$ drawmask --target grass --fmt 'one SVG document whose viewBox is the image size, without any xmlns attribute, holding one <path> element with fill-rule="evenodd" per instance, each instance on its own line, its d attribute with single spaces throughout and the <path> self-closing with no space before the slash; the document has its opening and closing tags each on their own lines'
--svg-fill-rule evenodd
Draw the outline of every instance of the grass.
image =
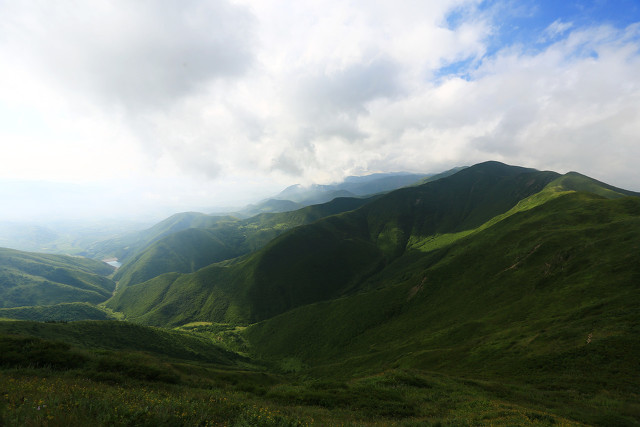
<svg viewBox="0 0 640 427">
<path fill-rule="evenodd" d="M 0 318 L 7 318 L 19 320 L 48 321 L 66 321 L 89 320 L 105 320 L 112 319 L 115 317 L 103 309 L 87 303 L 74 303 L 64 303 L 46 306 L 17 307 L 0 309 Z"/>
<path fill-rule="evenodd" d="M 174 384 L 161 384 L 142 381 L 118 384 L 53 374 L 43 370 L 6 371 L 0 371 L 0 384 L 4 384 L 0 398 L 0 420 L 7 426 L 30 425 L 120 425 L 153 426 L 170 425 L 295 426 L 317 425 L 322 426 L 355 425 L 367 426 L 458 425 L 579 425 L 574 422 L 547 412 L 511 403 L 495 396 L 481 387 L 441 375 L 429 375 L 400 371 L 393 371 L 344 383 L 312 381 L 282 383 L 268 387 L 261 394 L 231 389 L 207 389 Z"/>
<path fill-rule="evenodd" d="M 82 302 L 97 304 L 104 301 L 110 297 L 115 288 L 115 283 L 107 277 L 113 273 L 113 268 L 105 263 L 80 257 L 24 252 L 0 247 L 0 308 L 5 308 L 44 305 L 52 305 L 61 303 Z"/>
<path fill-rule="evenodd" d="M 0 401 L 0 420 L 7 426 L 34 425 L 63 426 L 83 425 L 114 426 L 165 426 L 188 425 L 215 426 L 232 424 L 237 425 L 294 426 L 308 424 L 294 416 L 284 415 L 277 409 L 253 405 L 242 394 L 189 388 L 139 384 L 135 387 L 97 382 L 81 378 L 73 379 L 24 374 L 0 373 L 0 380 L 5 386 Z"/>
<path fill-rule="evenodd" d="M 96 349 L 123 352 L 142 352 L 161 357 L 165 357 L 180 360 L 191 360 L 227 366 L 233 365 L 239 358 L 236 354 L 223 349 L 207 338 L 198 335 L 163 329 L 146 327 L 130 323 L 115 321 L 83 321 L 64 323 L 49 323 L 21 321 L 17 322 L 0 322 L 0 334 L 32 337 L 37 339 L 63 342 L 81 349 Z"/>
<path fill-rule="evenodd" d="M 633 424 L 640 420 L 640 407 L 633 402 L 639 391 L 637 384 L 640 367 L 634 356 L 640 353 L 637 341 L 640 300 L 637 285 L 640 281 L 640 200 L 634 197 L 609 200 L 584 193 L 565 193 L 546 202 L 510 215 L 496 223 L 430 252 L 411 251 L 387 266 L 362 287 L 372 290 L 335 300 L 306 306 L 248 327 L 245 334 L 256 355 L 269 360 L 296 359 L 304 374 L 320 378 L 344 378 L 351 375 L 364 376 L 389 369 L 436 371 L 487 382 L 489 390 L 500 390 L 498 397 L 590 424 Z M 501 390 L 500 382 L 513 384 Z"/>
</svg>

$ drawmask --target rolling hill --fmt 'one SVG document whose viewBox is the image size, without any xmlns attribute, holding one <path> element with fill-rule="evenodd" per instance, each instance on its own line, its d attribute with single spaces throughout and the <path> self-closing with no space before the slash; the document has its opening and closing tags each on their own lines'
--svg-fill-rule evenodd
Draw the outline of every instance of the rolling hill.
<svg viewBox="0 0 640 427">
<path fill-rule="evenodd" d="M 314 222 L 324 217 L 355 209 L 371 200 L 363 198 L 338 198 L 327 203 L 305 207 L 294 211 L 279 213 L 263 213 L 247 219 L 220 221 L 208 228 L 191 228 L 170 234 L 152 244 L 141 252 L 120 268 L 114 277 L 121 291 L 132 284 L 141 283 L 168 272 L 190 273 L 211 264 L 245 255 L 262 247 L 274 238 L 291 228 Z"/>
<path fill-rule="evenodd" d="M 190 228 L 208 228 L 219 222 L 233 220 L 233 218 L 226 216 L 216 216 L 208 215 L 196 212 L 186 212 L 176 214 L 162 221 L 147 229 L 127 234 L 123 236 L 97 242 L 87 247 L 81 255 L 97 259 L 111 258 L 114 257 L 123 263 L 154 242 L 166 236 L 176 232 Z"/>
<path fill-rule="evenodd" d="M 237 212 L 219 215 L 209 215 L 196 212 L 186 212 L 176 214 L 147 229 L 86 245 L 80 255 L 97 259 L 116 258 L 123 264 L 128 262 L 157 241 L 174 233 L 189 229 L 204 229 L 213 228 L 224 229 L 225 237 L 232 238 L 229 233 L 234 233 L 234 223 L 247 218 L 250 224 L 248 228 L 254 228 L 263 218 L 261 214 L 285 213 L 298 210 L 308 206 L 325 204 L 339 198 L 369 197 L 376 193 L 387 192 L 404 186 L 413 184 L 430 175 L 403 173 L 394 174 L 376 174 L 359 177 L 348 177 L 344 182 L 331 185 L 315 185 L 309 188 L 293 186 L 285 190 L 275 197 L 244 208 Z M 237 256 L 238 251 L 228 251 L 225 257 Z M 242 228 L 247 228 L 245 223 L 241 222 L 237 225 Z M 220 256 L 214 256 L 210 259 L 217 260 Z M 200 241 L 207 238 L 199 236 Z M 272 239 L 276 234 L 269 234 Z M 220 248 L 212 250 L 219 252 Z M 258 216 L 257 220 L 252 218 Z"/>
<path fill-rule="evenodd" d="M 25 306 L 9 308 L 0 308 L 0 319 L 29 320 L 43 322 L 64 322 L 82 320 L 114 320 L 113 316 L 109 314 L 104 310 L 94 305 L 84 302 L 69 302 L 50 305 Z"/>
<path fill-rule="evenodd" d="M 109 298 L 114 290 L 116 284 L 107 277 L 113 273 L 114 268 L 102 262 L 82 257 L 24 252 L 10 249 L 0 248 L 0 308 L 56 304 L 66 302 L 87 302 L 95 304 L 102 302 Z"/>
</svg>

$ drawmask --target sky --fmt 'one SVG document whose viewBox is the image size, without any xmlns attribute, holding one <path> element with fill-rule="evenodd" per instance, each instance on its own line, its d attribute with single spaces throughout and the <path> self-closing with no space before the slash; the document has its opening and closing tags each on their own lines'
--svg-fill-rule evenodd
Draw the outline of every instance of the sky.
<svg viewBox="0 0 640 427">
<path fill-rule="evenodd" d="M 85 0 L 0 0 L 0 219 L 33 220 L 41 218 L 140 217 L 241 206 L 275 194 L 290 184 L 332 183 L 351 175 L 398 171 L 432 173 L 489 160 L 565 173 L 573 170 L 623 188 L 640 191 L 640 5 L 640 0 L 547 1 L 519 0 L 400 0 L 394 1 L 282 0 Z"/>
</svg>

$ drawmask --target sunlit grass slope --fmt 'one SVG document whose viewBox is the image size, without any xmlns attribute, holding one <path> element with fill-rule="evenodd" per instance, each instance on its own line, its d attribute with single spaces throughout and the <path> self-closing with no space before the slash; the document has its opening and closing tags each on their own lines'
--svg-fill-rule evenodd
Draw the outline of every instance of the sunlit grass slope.
<svg viewBox="0 0 640 427">
<path fill-rule="evenodd" d="M 99 303 L 110 297 L 115 287 L 114 282 L 106 277 L 114 271 L 112 267 L 99 261 L 80 257 L 24 252 L 10 249 L 0 248 L 0 308 L 41 305 L 48 305 L 66 302 L 82 302 Z"/>
<path fill-rule="evenodd" d="M 568 192 L 532 208 L 514 214 L 478 232 L 426 253 L 408 252 L 369 280 L 368 286 L 372 291 L 302 307 L 249 327 L 245 332 L 256 354 L 273 361 L 294 360 L 312 376 L 339 378 L 350 375 L 364 375 L 391 369 L 433 371 L 471 378 L 489 391 L 512 402 L 529 405 L 587 423 L 632 425 L 640 420 L 638 400 L 640 312 L 640 198 L 626 197 L 612 200 L 584 192 Z"/>
</svg>

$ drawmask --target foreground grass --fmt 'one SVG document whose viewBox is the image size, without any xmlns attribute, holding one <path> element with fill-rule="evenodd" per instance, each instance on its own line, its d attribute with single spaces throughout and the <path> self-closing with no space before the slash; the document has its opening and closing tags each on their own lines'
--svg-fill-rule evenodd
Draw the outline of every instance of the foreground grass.
<svg viewBox="0 0 640 427">
<path fill-rule="evenodd" d="M 212 390 L 201 390 L 178 386 L 160 386 L 156 384 L 110 384 L 79 378 L 51 377 L 12 372 L 0 373 L 0 382 L 3 388 L 0 403 L 0 419 L 3 424 L 14 426 L 33 425 L 63 426 L 98 425 L 126 426 L 196 425 L 204 426 L 224 424 L 282 426 L 309 424 L 289 416 L 282 415 L 278 410 L 257 406 L 237 393 L 231 393 Z"/>
<path fill-rule="evenodd" d="M 139 382 L 116 384 L 90 380 L 43 370 L 0 370 L 0 425 L 15 426 L 73 426 L 84 425 L 103 426 L 168 426 L 189 425 L 210 426 L 227 425 L 231 426 L 386 425 L 408 426 L 417 425 L 580 425 L 573 422 L 542 411 L 516 405 L 492 396 L 481 388 L 442 376 L 427 376 L 399 371 L 394 371 L 345 383 L 311 380 L 273 385 L 259 394 L 226 389 L 203 389 L 186 386 Z"/>
<path fill-rule="evenodd" d="M 538 406 L 517 404 L 496 393 L 497 383 L 476 383 L 446 375 L 413 370 L 394 369 L 372 375 L 336 378 L 306 373 L 285 374 L 276 367 L 269 370 L 242 357 L 220 357 L 222 350 L 210 355 L 217 347 L 200 340 L 220 332 L 233 338 L 237 332 L 222 325 L 192 325 L 197 328 L 223 329 L 219 332 L 202 331 L 197 334 L 144 327 L 115 322 L 77 322 L 65 324 L 51 324 L 15 321 L 0 324 L 5 329 L 0 335 L 0 426 L 178 426 L 182 425 L 275 426 L 338 425 L 517 425 L 550 424 L 571 425 L 570 421 L 547 412 Z M 173 337 L 173 347 L 158 347 L 145 344 L 147 334 L 157 340 L 166 335 Z M 135 351 L 126 348 L 126 342 L 135 337 L 139 347 Z M 110 333 L 121 337 L 120 343 L 109 342 Z M 40 333 L 58 337 L 56 341 L 39 338 Z M 102 337 L 101 348 L 92 338 Z M 76 333 L 82 333 L 84 341 L 78 341 Z"/>
</svg>

